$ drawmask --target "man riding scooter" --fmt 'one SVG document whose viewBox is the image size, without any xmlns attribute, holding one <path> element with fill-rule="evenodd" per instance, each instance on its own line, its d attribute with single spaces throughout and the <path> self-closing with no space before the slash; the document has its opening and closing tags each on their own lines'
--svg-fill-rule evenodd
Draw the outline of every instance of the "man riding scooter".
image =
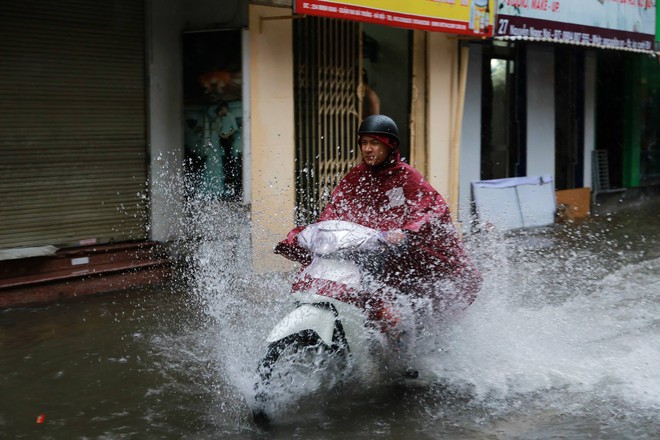
<svg viewBox="0 0 660 440">
<path fill-rule="evenodd" d="M 373 115 L 366 118 L 359 127 L 357 141 L 363 161 L 349 171 L 334 190 L 330 201 L 318 220 L 344 220 L 381 231 L 385 240 L 393 251 L 389 252 L 380 275 L 382 282 L 408 295 L 432 300 L 434 312 L 445 314 L 466 308 L 474 301 L 482 283 L 482 277 L 467 255 L 451 219 L 448 206 L 441 195 L 432 187 L 416 169 L 402 161 L 398 148 L 400 143 L 398 127 L 392 119 L 384 115 Z M 274 252 L 305 265 L 310 264 L 309 252 L 298 244 L 298 235 L 305 229 L 305 225 L 292 230 L 284 240 L 277 244 Z"/>
</svg>

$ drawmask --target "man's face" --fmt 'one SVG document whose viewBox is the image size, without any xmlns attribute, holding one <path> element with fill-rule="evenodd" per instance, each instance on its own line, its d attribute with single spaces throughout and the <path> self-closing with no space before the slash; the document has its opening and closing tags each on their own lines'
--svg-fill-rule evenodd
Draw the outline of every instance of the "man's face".
<svg viewBox="0 0 660 440">
<path fill-rule="evenodd" d="M 359 144 L 364 163 L 370 166 L 377 166 L 383 163 L 387 158 L 389 154 L 389 150 L 388 146 L 368 135 L 362 135 L 359 139 Z"/>
</svg>

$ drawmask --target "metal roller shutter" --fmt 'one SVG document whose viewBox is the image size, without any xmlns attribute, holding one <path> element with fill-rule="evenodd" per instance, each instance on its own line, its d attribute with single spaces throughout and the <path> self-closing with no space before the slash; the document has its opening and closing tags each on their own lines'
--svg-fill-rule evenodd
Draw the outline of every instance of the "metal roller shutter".
<svg viewBox="0 0 660 440">
<path fill-rule="evenodd" d="M 358 162 L 359 149 L 355 148 L 355 135 L 360 121 L 361 103 L 357 93 L 362 71 L 361 40 L 362 26 L 359 22 L 326 18 L 308 17 L 303 20 L 294 20 L 294 58 L 296 75 L 294 80 L 296 129 L 296 183 L 298 223 L 305 224 L 315 221 L 329 200 L 329 195 L 349 169 Z"/>
<path fill-rule="evenodd" d="M 0 1 L 0 249 L 51 244 L 65 246 L 95 241 L 101 243 L 142 239 L 146 237 L 147 221 L 145 196 L 147 172 L 145 89 L 145 57 L 144 2 L 127 0 L 66 0 L 55 2 L 48 0 Z"/>
</svg>

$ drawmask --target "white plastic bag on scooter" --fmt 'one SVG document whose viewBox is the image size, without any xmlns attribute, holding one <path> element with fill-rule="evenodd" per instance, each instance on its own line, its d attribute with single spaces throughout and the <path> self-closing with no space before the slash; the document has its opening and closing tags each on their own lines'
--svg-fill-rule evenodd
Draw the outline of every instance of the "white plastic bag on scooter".
<svg viewBox="0 0 660 440">
<path fill-rule="evenodd" d="M 297 276 L 292 288 L 295 308 L 276 325 L 267 337 L 268 349 L 259 366 L 259 378 L 255 386 L 255 421 L 264 422 L 271 418 L 278 406 L 286 406 L 285 400 L 295 399 L 322 389 L 330 389 L 347 380 L 363 381 L 376 381 L 391 370 L 385 367 L 387 363 L 401 354 L 401 335 L 396 308 L 387 296 L 392 291 L 377 280 L 376 273 L 388 247 L 379 231 L 346 221 L 330 220 L 310 225 L 298 235 L 298 244 L 310 252 L 313 261 Z"/>
</svg>

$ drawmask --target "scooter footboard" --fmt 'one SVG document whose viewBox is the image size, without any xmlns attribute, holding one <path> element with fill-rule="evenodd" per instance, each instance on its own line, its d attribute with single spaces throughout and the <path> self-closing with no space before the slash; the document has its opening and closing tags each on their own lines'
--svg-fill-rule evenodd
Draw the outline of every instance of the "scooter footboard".
<svg viewBox="0 0 660 440">
<path fill-rule="evenodd" d="M 277 341 L 293 334 L 296 334 L 305 330 L 311 330 L 317 333 L 323 342 L 329 346 L 333 345 L 333 338 L 336 321 L 336 315 L 331 307 L 323 307 L 318 304 L 305 304 L 303 303 L 280 321 L 275 326 L 267 337 L 267 342 L 270 343 Z"/>
</svg>

